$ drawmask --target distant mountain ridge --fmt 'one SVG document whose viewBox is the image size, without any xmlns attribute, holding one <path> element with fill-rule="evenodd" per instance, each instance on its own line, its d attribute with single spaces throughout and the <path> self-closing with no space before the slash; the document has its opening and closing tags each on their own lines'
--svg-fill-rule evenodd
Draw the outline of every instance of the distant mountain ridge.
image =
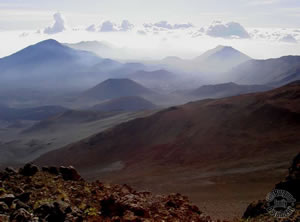
<svg viewBox="0 0 300 222">
<path fill-rule="evenodd" d="M 68 109 L 64 107 L 58 106 L 43 106 L 31 108 L 12 108 L 0 105 L 0 120 L 12 121 L 19 120 L 41 120 L 57 114 L 60 113 L 67 111 Z"/>
<path fill-rule="evenodd" d="M 116 161 L 122 161 L 127 164 L 126 169 L 135 170 L 140 173 L 147 172 L 147 166 L 159 167 L 165 164 L 191 166 L 199 166 L 205 164 L 213 163 L 222 159 L 240 160 L 241 156 L 245 159 L 247 155 L 257 155 L 261 152 L 266 154 L 268 150 L 279 153 L 283 152 L 282 143 L 276 145 L 277 137 L 285 138 L 285 150 L 289 149 L 292 153 L 297 150 L 296 144 L 300 145 L 295 139 L 299 137 L 300 127 L 300 84 L 297 82 L 271 91 L 237 96 L 220 99 L 210 99 L 193 102 L 180 106 L 166 109 L 148 117 L 124 123 L 108 131 L 96 135 L 92 137 L 54 152 L 49 153 L 41 157 L 37 162 L 45 164 L 71 164 L 82 169 L 99 169 Z M 142 166 L 141 172 L 137 169 Z M 247 149 L 244 148 L 247 143 Z M 268 144 L 272 144 L 271 148 Z"/>
<path fill-rule="evenodd" d="M 169 80 L 173 77 L 174 79 L 174 74 L 166 70 L 162 69 L 158 70 L 152 71 L 147 71 L 141 70 L 131 74 L 128 77 L 132 79 L 136 79 L 142 81 L 153 80 L 157 81 L 162 80 Z"/>
<path fill-rule="evenodd" d="M 237 50 L 230 46 L 226 46 L 220 45 L 215 48 L 207 51 L 201 55 L 195 58 L 194 60 L 198 60 L 198 61 L 210 59 L 214 57 L 220 59 L 226 59 L 226 56 L 230 58 L 228 58 L 228 59 L 232 59 L 231 57 L 235 57 L 239 60 L 238 63 L 242 63 L 243 62 L 252 59 L 249 56 Z"/>
<path fill-rule="evenodd" d="M 157 106 L 141 97 L 135 96 L 129 96 L 127 97 L 123 97 L 112 99 L 108 101 L 93 106 L 92 108 L 93 110 L 97 110 L 107 112 L 115 111 L 132 112 L 144 110 L 151 110 L 157 108 Z"/>
<path fill-rule="evenodd" d="M 218 72 L 218 73 L 222 72 L 226 72 L 230 70 L 234 67 L 247 61 L 252 59 L 252 58 L 241 52 L 229 46 L 217 46 L 216 48 L 209 50 L 205 52 L 201 55 L 193 59 L 187 60 L 172 56 L 166 58 L 160 61 L 161 64 L 165 64 L 168 67 L 172 68 L 176 68 L 180 70 L 194 72 Z"/>
<path fill-rule="evenodd" d="M 71 85 L 76 82 L 79 77 L 77 73 L 86 71 L 88 67 L 96 64 L 102 60 L 100 58 L 91 52 L 75 50 L 61 44 L 55 40 L 49 39 L 30 46 L 4 58 L 0 59 L 0 71 L 1 69 L 0 81 L 1 87 L 8 87 L 8 85 L 12 85 L 15 87 L 19 87 L 24 88 L 33 86 L 42 88 L 45 87 L 50 88 L 54 85 L 59 88 L 62 84 Z M 68 78 L 68 81 L 60 81 Z"/>
<path fill-rule="evenodd" d="M 245 62 L 249 60 L 251 60 L 251 58 L 243 53 L 229 46 L 218 46 L 214 49 L 210 50 L 206 52 L 200 56 L 195 58 L 192 62 L 194 66 L 198 68 L 201 72 L 224 72 L 231 69 L 236 66 Z"/>
<path fill-rule="evenodd" d="M 244 84 L 268 84 L 280 86 L 300 79 L 300 56 L 286 56 L 274 59 L 260 60 L 251 60 L 244 63 L 234 68 L 229 74 L 233 80 L 239 83 Z"/>
<path fill-rule="evenodd" d="M 27 47 L 9 56 L 0 59 L 0 66 L 2 69 L 2 71 L 7 71 L 7 69 L 12 69 L 14 64 L 16 66 L 18 65 L 24 67 L 28 67 L 33 66 L 33 70 L 36 66 L 40 66 L 44 64 L 62 64 L 67 62 L 71 62 L 73 63 L 78 62 L 78 65 L 85 65 L 96 64 L 100 58 L 89 52 L 74 50 L 68 47 L 64 46 L 55 40 L 49 39 Z"/>
<path fill-rule="evenodd" d="M 211 85 L 206 85 L 202 86 L 197 89 L 190 91 L 189 92 L 190 95 L 195 96 L 201 98 L 219 98 L 224 97 L 233 96 L 250 93 L 261 92 L 266 91 L 271 89 L 273 88 L 268 86 L 262 85 L 241 85 L 231 82 L 227 83 L 226 83 Z"/>
<path fill-rule="evenodd" d="M 82 42 L 74 43 L 62 43 L 65 45 L 71 48 L 73 48 L 79 50 L 90 51 L 95 53 L 96 55 L 98 51 L 104 51 L 104 53 L 107 51 L 111 50 L 112 46 L 108 43 L 103 41 L 99 42 L 100 41 L 80 41 Z"/>
<path fill-rule="evenodd" d="M 84 97 L 93 98 L 100 100 L 104 100 L 118 98 L 126 96 L 142 96 L 155 94 L 154 92 L 147 88 L 137 83 L 132 80 L 124 78 L 125 79 L 108 79 L 100 83 L 94 87 L 84 92 L 83 92 L 82 96 Z"/>
<path fill-rule="evenodd" d="M 131 55 L 131 50 L 124 48 L 117 47 L 105 41 L 80 41 L 82 42 L 72 43 L 65 43 L 63 44 L 67 46 L 74 49 L 87 51 L 92 52 L 99 56 L 104 58 L 119 59 L 123 59 Z"/>
<path fill-rule="evenodd" d="M 1 72 L 0 77 L 0 87 L 5 88 L 5 87 L 45 89 L 81 90 L 92 86 L 95 81 L 99 81 L 99 82 L 111 77 L 116 78 L 126 78 L 127 74 L 135 72 L 142 69 L 148 69 L 145 65 L 138 63 L 123 63 L 107 58 L 103 58 L 98 56 L 92 52 L 74 49 L 62 44 L 57 41 L 52 39 L 49 39 L 27 47 L 9 56 L 0 59 L 0 68 Z"/>
<path fill-rule="evenodd" d="M 150 88 L 156 89 L 155 88 L 163 89 L 167 90 L 168 89 L 173 89 L 175 85 L 179 83 L 179 79 L 184 78 L 185 77 L 181 77 L 177 74 L 176 74 L 164 69 L 160 69 L 158 70 L 150 71 L 140 70 L 130 74 L 127 77 Z"/>
</svg>

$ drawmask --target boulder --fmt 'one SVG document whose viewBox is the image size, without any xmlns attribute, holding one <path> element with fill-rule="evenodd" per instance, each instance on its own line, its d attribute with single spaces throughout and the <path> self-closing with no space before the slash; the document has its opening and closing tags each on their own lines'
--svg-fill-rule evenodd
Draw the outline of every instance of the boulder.
<svg viewBox="0 0 300 222">
<path fill-rule="evenodd" d="M 111 196 L 105 199 L 101 200 L 100 204 L 101 206 L 101 215 L 103 215 L 105 217 L 110 217 L 119 216 L 119 217 L 123 216 L 126 209 L 124 209 L 124 207 L 119 203 L 115 201 L 117 200 L 113 197 Z"/>
<path fill-rule="evenodd" d="M 38 217 L 46 220 L 47 221 L 64 222 L 67 214 L 72 212 L 72 210 L 70 206 L 64 202 L 60 201 L 61 202 L 48 203 L 41 206 L 37 208 L 34 212 L 34 214 L 38 216 Z"/>
<path fill-rule="evenodd" d="M 59 169 L 57 167 L 51 166 L 46 166 L 48 167 L 44 167 L 43 166 L 42 171 L 47 172 L 54 175 L 58 175 L 59 173 Z"/>
<path fill-rule="evenodd" d="M 23 192 L 23 193 L 17 196 L 16 195 L 16 199 L 18 199 L 23 202 L 25 203 L 29 201 L 30 199 L 31 192 Z"/>
<path fill-rule="evenodd" d="M 29 206 L 18 199 L 15 199 L 12 204 L 12 207 L 13 205 L 14 209 L 18 209 L 22 208 L 26 210 L 30 210 L 30 207 Z"/>
<path fill-rule="evenodd" d="M 21 209 L 18 209 L 11 215 L 10 220 L 12 222 L 26 222 L 30 221 L 30 220 L 32 217 L 30 213 L 24 209 L 23 208 L 19 208 Z"/>
<path fill-rule="evenodd" d="M 12 194 L 5 194 L 1 196 L 0 197 L 0 202 L 3 202 L 9 206 L 11 205 L 15 198 L 16 197 Z"/>
<path fill-rule="evenodd" d="M 6 213 L 9 209 L 9 208 L 6 203 L 2 202 L 0 202 L 0 214 Z"/>
<path fill-rule="evenodd" d="M 78 181 L 82 179 L 81 177 L 74 167 L 71 166 L 67 167 L 63 167 L 63 166 L 59 168 L 59 172 L 60 172 L 64 180 L 69 180 Z"/>
<path fill-rule="evenodd" d="M 32 176 L 36 174 L 39 170 L 39 168 L 35 165 L 28 163 L 30 164 L 27 164 L 22 168 L 19 169 L 19 173 L 25 176 Z"/>
</svg>

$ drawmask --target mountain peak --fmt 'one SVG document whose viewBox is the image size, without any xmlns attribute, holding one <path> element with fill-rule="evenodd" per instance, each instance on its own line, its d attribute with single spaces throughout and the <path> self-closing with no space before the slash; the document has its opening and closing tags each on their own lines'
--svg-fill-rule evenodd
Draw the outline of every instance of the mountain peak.
<svg viewBox="0 0 300 222">
<path fill-rule="evenodd" d="M 123 83 L 129 82 L 133 82 L 134 84 L 134 81 L 130 79 L 126 78 L 108 78 L 108 79 L 104 81 L 101 83 L 99 84 L 110 83 L 118 83 L 125 82 Z"/>
<path fill-rule="evenodd" d="M 167 62 L 177 61 L 181 61 L 182 59 L 180 57 L 176 56 L 168 56 L 164 58 L 163 57 L 162 61 Z"/>
<path fill-rule="evenodd" d="M 210 52 L 212 53 L 208 56 L 212 56 L 220 54 L 233 55 L 238 55 L 250 58 L 249 56 L 248 56 L 236 49 L 231 46 L 227 46 L 219 45 L 217 47 L 213 49 L 208 51 L 209 52 Z"/>
<path fill-rule="evenodd" d="M 231 60 L 235 61 L 229 66 L 234 66 L 238 64 L 251 59 L 250 57 L 236 49 L 230 46 L 228 46 L 218 45 L 216 48 L 209 50 L 204 53 L 200 56 L 195 59 L 198 61 L 203 61 L 208 62 L 212 60 L 223 61 L 223 62 Z"/>
<path fill-rule="evenodd" d="M 84 96 L 95 98 L 102 100 L 117 98 L 127 96 L 139 96 L 153 93 L 150 89 L 146 88 L 138 83 L 130 79 L 126 78 L 116 79 L 110 78 L 100 83 L 94 87 L 84 92 Z"/>
<path fill-rule="evenodd" d="M 60 46 L 63 47 L 63 45 L 56 40 L 52 39 L 49 39 L 42 41 L 34 45 L 37 46 L 54 46 L 52 47 L 56 46 Z"/>
</svg>

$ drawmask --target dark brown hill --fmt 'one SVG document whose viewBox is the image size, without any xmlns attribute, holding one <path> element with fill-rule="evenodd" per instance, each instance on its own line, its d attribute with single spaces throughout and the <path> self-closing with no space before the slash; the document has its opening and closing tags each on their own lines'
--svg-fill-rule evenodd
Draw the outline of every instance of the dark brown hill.
<svg viewBox="0 0 300 222">
<path fill-rule="evenodd" d="M 137 119 L 120 125 L 114 128 L 62 149 L 42 156 L 38 162 L 55 164 L 73 164 L 79 168 L 100 167 L 115 161 L 124 161 L 128 167 L 133 164 L 160 164 L 164 163 L 190 165 L 200 165 L 204 162 L 228 159 L 234 159 L 254 155 L 258 152 L 277 151 L 281 152 L 284 146 L 294 146 L 299 143 L 297 139 L 300 133 L 300 84 L 297 82 L 269 92 L 245 95 L 213 100 L 205 100 L 189 103 L 182 106 L 170 108 L 146 118 Z"/>
<path fill-rule="evenodd" d="M 41 156 L 36 162 L 40 164 L 75 165 L 86 178 L 101 178 L 102 180 L 119 183 L 128 183 L 139 189 L 147 189 L 158 193 L 177 192 L 188 195 L 200 207 L 207 207 L 205 212 L 218 218 L 230 219 L 234 216 L 241 217 L 246 208 L 252 201 L 263 198 L 278 180 L 284 176 L 290 160 L 299 152 L 300 143 L 299 139 L 300 135 L 300 83 L 296 82 L 268 92 L 250 94 L 220 99 L 211 99 L 194 102 L 161 111 L 151 116 L 130 121 L 61 149 Z"/>
</svg>

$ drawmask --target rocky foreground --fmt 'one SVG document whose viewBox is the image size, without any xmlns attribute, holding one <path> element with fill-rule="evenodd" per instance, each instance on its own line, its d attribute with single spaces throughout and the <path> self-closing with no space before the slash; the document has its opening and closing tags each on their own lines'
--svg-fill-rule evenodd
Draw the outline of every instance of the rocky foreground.
<svg viewBox="0 0 300 222">
<path fill-rule="evenodd" d="M 188 198 L 179 194 L 172 194 L 167 196 L 159 195 L 154 195 L 149 192 L 137 192 L 127 185 L 118 185 L 104 184 L 98 181 L 94 182 L 86 182 L 73 167 L 44 167 L 41 169 L 31 164 L 27 164 L 18 170 L 11 168 L 7 168 L 2 172 L 0 172 L 0 222 L 24 222 L 28 221 L 37 222 L 41 221 L 60 222 L 68 221 L 72 222 L 87 221 L 99 221 L 140 222 L 144 221 L 151 222 L 157 221 L 162 222 L 184 221 L 205 222 L 214 222 L 211 218 L 203 214 L 197 207 L 189 202 Z M 274 189 L 279 189 L 287 191 L 295 198 L 295 202 L 292 206 L 295 211 L 292 215 L 287 218 L 277 218 L 270 215 L 266 210 L 269 206 L 267 201 L 258 201 L 249 205 L 242 219 L 236 219 L 235 222 L 300 222 L 300 154 L 298 154 L 289 170 L 289 175 L 281 182 L 276 185 Z"/>
<path fill-rule="evenodd" d="M 92 183 L 84 181 L 73 167 L 44 167 L 40 170 L 36 165 L 28 164 L 17 171 L 11 168 L 6 169 L 0 173 L 0 221 L 51 221 L 55 222 L 66 221 L 149 221 L 195 221 L 204 222 L 211 221 L 209 217 L 205 217 L 196 206 L 190 204 L 187 198 L 179 194 L 172 194 L 167 196 L 153 195 L 148 192 L 137 192 L 127 185 L 116 185 L 104 184 L 97 181 Z"/>
</svg>

